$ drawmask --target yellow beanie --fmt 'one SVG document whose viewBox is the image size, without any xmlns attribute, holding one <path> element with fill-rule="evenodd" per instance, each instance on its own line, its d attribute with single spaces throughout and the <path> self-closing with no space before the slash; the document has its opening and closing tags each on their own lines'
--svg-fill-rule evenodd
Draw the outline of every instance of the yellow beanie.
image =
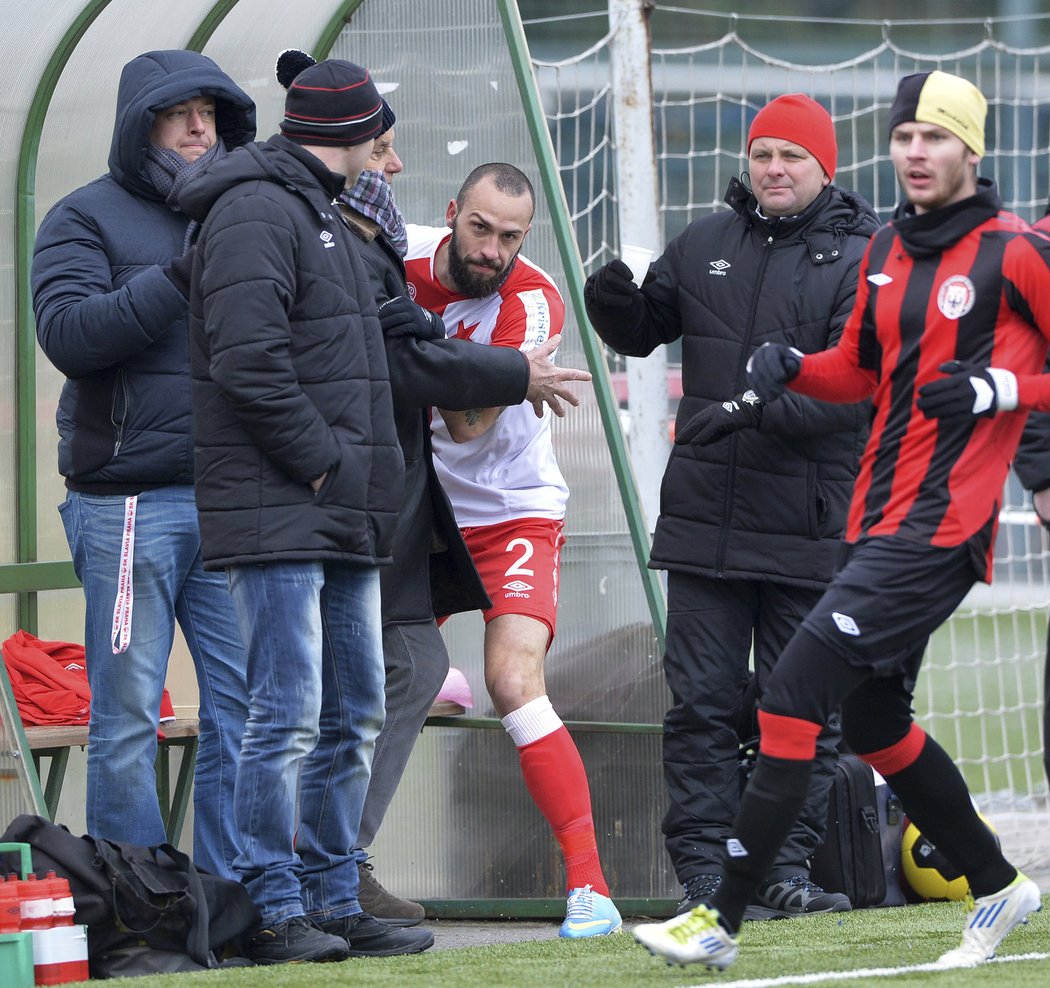
<svg viewBox="0 0 1050 988">
<path fill-rule="evenodd" d="M 890 133 L 899 124 L 912 121 L 939 126 L 957 136 L 978 156 L 983 157 L 985 149 L 984 136 L 987 102 L 983 94 L 969 80 L 938 70 L 909 75 L 901 79 L 890 113 L 889 124 Z"/>
</svg>

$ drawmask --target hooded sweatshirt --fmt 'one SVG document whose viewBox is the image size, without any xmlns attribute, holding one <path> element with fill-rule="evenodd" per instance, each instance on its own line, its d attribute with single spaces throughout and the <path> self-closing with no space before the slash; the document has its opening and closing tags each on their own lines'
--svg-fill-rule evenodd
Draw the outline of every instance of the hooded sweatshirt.
<svg viewBox="0 0 1050 988">
<path fill-rule="evenodd" d="M 168 205 L 148 177 L 145 165 L 150 132 L 157 111 L 197 96 L 215 97 L 217 132 L 228 151 L 254 138 L 255 104 L 211 59 L 194 52 L 177 50 L 145 53 L 126 64 L 120 81 L 108 173 L 64 197 L 45 215 L 36 239 L 31 281 L 38 340 L 47 357 L 67 378 L 58 404 L 59 468 L 70 490 L 108 494 L 131 494 L 159 486 L 193 483 L 186 302 L 161 269 L 183 250 L 189 218 Z"/>
</svg>

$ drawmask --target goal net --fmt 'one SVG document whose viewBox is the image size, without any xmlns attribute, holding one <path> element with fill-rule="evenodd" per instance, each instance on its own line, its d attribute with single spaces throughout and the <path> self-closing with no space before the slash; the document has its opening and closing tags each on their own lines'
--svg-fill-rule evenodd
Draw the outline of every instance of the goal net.
<svg viewBox="0 0 1050 988">
<path fill-rule="evenodd" d="M 1050 15 L 955 20 L 951 22 L 818 20 L 807 23 L 803 42 L 780 19 L 658 9 L 651 14 L 653 107 L 662 242 L 666 243 L 696 217 L 720 208 L 728 182 L 746 166 L 745 141 L 751 118 L 766 102 L 785 92 L 803 92 L 819 100 L 833 116 L 840 151 L 835 183 L 862 193 L 885 221 L 890 216 L 899 194 L 888 154 L 886 121 L 898 79 L 905 74 L 937 68 L 971 78 L 988 97 L 988 149 L 979 173 L 995 180 L 1008 208 L 1030 221 L 1044 215 L 1050 186 Z M 916 702 L 916 717 L 956 758 L 982 811 L 993 821 L 1012 860 L 1034 871 L 1050 869 L 1050 812 L 1042 756 L 1043 674 L 1049 595 L 1047 540 L 1012 473 L 1005 492 L 993 587 L 979 586 L 931 641 Z M 555 39 L 571 22 L 557 17 L 528 24 L 533 54 L 582 255 L 589 271 L 618 254 L 616 141 L 609 64 L 622 27 L 598 12 L 587 20 L 588 42 L 569 55 Z M 542 57 L 543 50 L 557 51 L 558 58 Z"/>
</svg>

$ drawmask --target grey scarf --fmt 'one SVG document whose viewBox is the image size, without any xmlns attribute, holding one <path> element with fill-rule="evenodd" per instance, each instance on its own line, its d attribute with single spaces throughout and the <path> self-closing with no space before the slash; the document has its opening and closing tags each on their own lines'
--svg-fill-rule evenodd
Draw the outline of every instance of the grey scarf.
<svg viewBox="0 0 1050 988">
<path fill-rule="evenodd" d="M 205 171 L 209 165 L 225 155 L 226 151 L 221 138 L 217 138 L 215 143 L 203 155 L 189 163 L 173 149 L 162 148 L 151 143 L 146 152 L 145 168 L 147 175 L 157 191 L 164 195 L 166 204 L 174 211 L 179 212 L 178 200 L 182 190 L 187 184 Z M 183 248 L 188 249 L 198 226 L 197 222 L 190 222 Z"/>
</svg>

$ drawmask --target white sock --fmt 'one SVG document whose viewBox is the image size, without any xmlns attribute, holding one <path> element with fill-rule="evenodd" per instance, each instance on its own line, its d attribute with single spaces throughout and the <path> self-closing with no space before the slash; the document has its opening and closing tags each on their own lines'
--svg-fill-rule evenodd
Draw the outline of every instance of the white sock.
<svg viewBox="0 0 1050 988">
<path fill-rule="evenodd" d="M 562 725 L 562 721 L 554 710 L 547 694 L 526 703 L 501 719 L 502 724 L 518 749 L 556 732 Z"/>
</svg>

